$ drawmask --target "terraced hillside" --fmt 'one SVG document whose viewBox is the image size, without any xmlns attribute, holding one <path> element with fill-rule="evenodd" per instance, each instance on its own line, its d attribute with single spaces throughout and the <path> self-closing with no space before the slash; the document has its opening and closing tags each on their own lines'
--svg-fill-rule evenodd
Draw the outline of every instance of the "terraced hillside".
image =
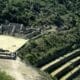
<svg viewBox="0 0 80 80">
<path fill-rule="evenodd" d="M 79 75 L 80 75 L 79 68 L 77 70 L 73 71 L 71 70 L 73 70 L 79 66 L 80 64 L 80 34 L 78 30 L 79 30 L 79 27 L 75 28 L 72 28 L 68 30 L 62 30 L 64 31 L 60 30 L 62 31 L 51 32 L 48 34 L 46 34 L 36 39 L 32 40 L 31 39 L 27 45 L 26 43 L 26 45 L 20 52 L 19 57 L 26 62 L 28 62 L 33 65 L 40 69 L 41 70 L 49 73 L 54 79 L 55 76 L 58 80 L 62 79 L 62 77 L 66 76 L 70 71 L 75 72 L 72 74 L 70 74 L 68 78 L 71 80 L 74 80 L 71 78 L 74 78 L 73 75 L 75 75 L 75 78 Z M 66 78 L 63 80 L 67 80 Z"/>
<path fill-rule="evenodd" d="M 19 56 L 21 60 L 31 65 L 49 73 L 52 77 L 56 77 L 61 80 L 68 80 L 66 79 L 72 80 L 73 77 L 74 79 L 77 75 L 80 76 L 80 70 L 79 66 L 80 62 L 80 24 L 80 0 L 0 0 L 0 34 L 3 35 L 14 36 L 20 38 L 29 39 L 28 43 L 25 44 L 20 50 L 17 54 L 18 58 Z M 3 54 L 3 51 L 0 53 Z M 3 50 L 2 48 L 1 50 Z M 78 79 L 77 77 L 76 79 Z"/>
<path fill-rule="evenodd" d="M 31 26 L 24 26 L 23 24 L 13 23 L 8 23 L 6 24 L 1 24 L 0 27 L 0 34 L 8 35 L 13 36 L 14 36 L 27 39 L 33 39 L 37 38 L 46 33 L 53 32 L 51 31 L 56 31 L 56 27 L 52 25 L 46 26 L 44 25 L 40 27 L 38 26 L 35 27 Z"/>
<path fill-rule="evenodd" d="M 48 63 L 45 64 L 47 65 L 45 65 L 40 68 L 42 71 L 46 71 L 47 72 L 53 77 L 57 77 L 58 80 L 72 80 L 75 78 L 73 76 L 75 75 L 76 77 L 77 73 L 80 74 L 80 49 L 75 49 L 77 50 L 73 50 L 73 51 L 62 56 L 60 56 L 54 60 Z"/>
<path fill-rule="evenodd" d="M 61 38 L 60 40 L 57 42 L 61 44 L 56 45 L 58 47 L 55 49 L 57 52 L 56 54 L 55 53 L 51 55 L 49 54 L 48 58 L 49 60 L 46 60 L 47 58 L 45 58 L 45 59 L 44 58 L 40 60 L 43 60 L 44 59 L 43 63 L 41 63 L 36 66 L 40 68 L 40 70 L 48 72 L 54 78 L 55 76 L 58 80 L 73 80 L 74 77 L 76 77 L 77 75 L 80 74 L 80 49 L 79 46 L 77 45 L 77 41 L 74 41 L 78 39 L 75 37 L 75 39 L 74 40 L 72 40 L 72 42 L 71 42 L 71 39 L 74 37 L 74 35 L 71 35 L 71 37 L 70 40 L 67 41 L 70 41 L 70 42 L 67 42 L 68 44 L 67 46 L 65 41 L 65 38 L 64 37 L 66 36 L 61 35 L 61 33 L 58 34 L 54 33 L 55 34 L 54 36 L 53 35 L 50 35 L 50 39 L 51 39 L 51 36 L 53 37 L 55 37 L 55 35 L 61 35 L 59 38 L 52 38 L 58 40 L 58 39 Z M 35 49 L 35 47 L 37 44 L 33 43 L 33 45 L 31 44 L 31 46 L 28 45 L 26 45 L 23 47 L 23 50 L 21 50 L 22 51 L 22 55 L 24 55 L 24 52 L 25 52 L 25 57 L 30 56 L 28 58 L 31 59 L 31 61 L 34 61 L 35 62 L 35 60 L 39 59 L 40 56 L 44 57 L 41 55 L 38 54 L 39 57 L 38 58 L 36 58 L 37 55 L 34 54 L 35 56 L 33 56 L 33 57 L 31 56 L 31 54 L 33 55 L 32 53 L 30 54 L 30 53 L 29 54 L 27 53 L 29 48 L 29 49 L 30 52 L 30 47 L 32 47 L 31 49 Z M 47 46 L 48 49 L 50 49 L 49 51 L 52 49 L 54 50 L 53 48 L 55 47 L 53 47 L 54 45 L 52 46 L 52 43 L 50 42 L 50 43 L 47 43 L 47 41 L 46 40 L 47 38 L 45 38 L 43 37 L 46 43 L 48 44 L 49 46 Z M 18 76 L 22 75 L 18 73 L 18 72 L 14 73 L 17 74 L 18 73 L 18 75 L 16 76 L 17 79 L 20 77 L 17 77 Z M 64 38 L 64 42 L 63 42 L 64 44 L 62 45 L 62 43 L 60 43 L 60 41 L 63 41 L 63 38 Z M 35 39 L 36 42 L 39 43 L 37 42 L 39 39 Z M 38 49 L 40 50 L 38 45 L 38 47 L 36 47 L 36 49 Z M 71 32 L 69 32 L 69 34 L 74 32 L 71 31 Z M 43 48 L 43 45 L 41 44 L 42 48 Z M 34 50 L 32 50 L 33 52 L 34 53 Z M 34 57 L 34 60 L 32 60 L 33 58 Z M 27 61 L 30 61 L 26 59 Z M 54 42 L 55 44 L 57 43 Z M 19 55 L 21 54 L 20 52 Z M 78 36 L 77 33 L 76 34 Z M 47 36 L 47 34 L 45 36 Z M 57 48 L 59 48 L 59 50 Z M 22 56 L 23 58 L 24 56 Z M 12 72 L 11 74 L 13 74 Z M 63 36 L 63 38 L 62 37 Z M 71 44 L 70 43 L 71 42 Z M 51 47 L 52 46 L 52 48 Z M 24 48 L 25 47 L 25 49 Z M 27 50 L 25 51 L 25 50 Z M 48 50 L 47 51 L 48 52 Z M 45 54 L 45 55 L 47 55 Z M 52 55 L 54 55 L 52 56 Z M 14 68 L 15 69 L 15 67 Z M 75 76 L 73 77 L 73 76 Z M 75 29 L 76 30 L 76 29 Z M 51 32 L 52 33 L 52 32 Z M 70 37 L 70 36 L 69 36 Z M 41 38 L 40 39 L 41 39 Z M 53 42 L 53 41 L 52 42 Z M 1 44 L 1 43 L 0 43 Z M 7 43 L 6 43 L 7 44 Z M 51 43 L 51 44 L 50 43 Z M 34 45 L 34 46 L 33 46 Z M 46 46 L 45 46 L 46 47 Z M 24 51 L 23 51 L 24 50 Z M 39 52 L 38 53 L 39 53 Z M 26 55 L 27 54 L 27 55 Z M 32 57 L 32 58 L 31 58 Z M 14 63 L 15 64 L 15 63 Z M 15 65 L 14 65 L 15 66 Z"/>
</svg>

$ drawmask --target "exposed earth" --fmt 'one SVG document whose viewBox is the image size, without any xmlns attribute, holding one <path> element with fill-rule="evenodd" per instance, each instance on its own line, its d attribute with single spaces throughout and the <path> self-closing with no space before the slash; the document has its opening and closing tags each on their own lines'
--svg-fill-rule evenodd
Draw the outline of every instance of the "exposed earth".
<svg viewBox="0 0 80 80">
<path fill-rule="evenodd" d="M 39 73 L 34 69 L 28 65 L 25 64 L 21 62 L 19 58 L 15 59 L 17 60 L 12 60 L 0 59 L 0 66 L 1 70 L 5 71 L 14 78 L 16 79 L 14 80 L 40 80 L 40 76 L 41 77 Z"/>
</svg>

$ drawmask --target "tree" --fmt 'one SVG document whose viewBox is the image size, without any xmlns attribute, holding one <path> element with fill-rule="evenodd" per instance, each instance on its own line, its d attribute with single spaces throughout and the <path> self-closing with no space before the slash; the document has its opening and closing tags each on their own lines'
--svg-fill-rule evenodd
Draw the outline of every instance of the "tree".
<svg viewBox="0 0 80 80">
<path fill-rule="evenodd" d="M 55 22 L 54 20 L 55 25 L 59 28 L 63 26 L 63 22 L 64 22 L 58 14 L 55 18 Z"/>
</svg>

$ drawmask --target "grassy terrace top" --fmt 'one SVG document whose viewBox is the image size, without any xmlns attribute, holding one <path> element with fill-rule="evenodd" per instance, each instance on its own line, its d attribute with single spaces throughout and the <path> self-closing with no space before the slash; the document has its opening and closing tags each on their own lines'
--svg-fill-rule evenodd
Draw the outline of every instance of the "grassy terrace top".
<svg viewBox="0 0 80 80">
<path fill-rule="evenodd" d="M 7 50 L 9 50 L 11 52 L 15 52 L 16 51 L 24 45 L 28 40 L 18 38 L 4 35 L 0 35 L 0 49 Z"/>
</svg>

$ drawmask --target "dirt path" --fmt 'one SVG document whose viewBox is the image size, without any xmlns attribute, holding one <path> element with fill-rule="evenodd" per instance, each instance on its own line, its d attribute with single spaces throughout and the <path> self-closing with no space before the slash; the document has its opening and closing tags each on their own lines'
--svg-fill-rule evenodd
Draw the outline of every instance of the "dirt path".
<svg viewBox="0 0 80 80">
<path fill-rule="evenodd" d="M 18 69 L 19 65 L 20 67 L 19 63 L 19 59 L 15 60 L 17 61 L 12 61 L 12 66 L 11 64 L 12 69 L 13 70 L 9 72 L 12 76 L 13 74 L 13 77 L 17 80 L 25 80 L 23 76 L 19 70 Z"/>
<path fill-rule="evenodd" d="M 16 79 L 14 80 L 39 80 L 40 76 L 41 77 L 39 73 L 34 69 L 28 65 L 25 65 L 25 64 L 21 62 L 19 58 L 16 59 L 18 60 L 12 60 L 0 59 L 0 68 L 5 71 L 8 72 L 6 73 L 10 75 L 14 78 Z"/>
</svg>

